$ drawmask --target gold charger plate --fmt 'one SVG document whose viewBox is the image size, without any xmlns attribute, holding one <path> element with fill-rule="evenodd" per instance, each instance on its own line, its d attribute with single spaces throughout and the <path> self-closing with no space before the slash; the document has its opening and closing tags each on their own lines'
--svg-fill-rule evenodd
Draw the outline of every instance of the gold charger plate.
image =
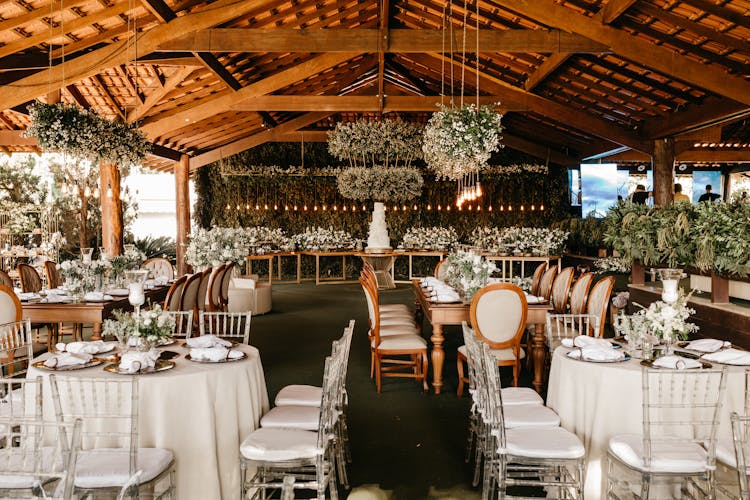
<svg viewBox="0 0 750 500">
<path fill-rule="evenodd" d="M 169 370 L 176 366 L 175 362 L 159 359 L 157 359 L 155 363 L 155 367 L 137 371 L 138 372 L 133 372 L 123 371 L 119 369 L 119 363 L 113 363 L 104 367 L 104 371 L 117 374 L 126 375 L 139 375 L 156 373 Z"/>
<path fill-rule="evenodd" d="M 208 360 L 203 360 L 193 359 L 189 354 L 185 355 L 185 359 L 189 360 L 193 362 L 200 363 L 212 364 L 223 363 L 239 361 L 243 360 L 247 358 L 247 354 L 242 351 L 242 356 L 238 358 L 228 358 L 216 361 Z"/>
<path fill-rule="evenodd" d="M 51 367 L 44 365 L 44 361 L 38 361 L 32 364 L 33 367 L 42 369 L 50 371 L 70 371 L 88 368 L 102 364 L 105 360 L 95 357 L 93 357 L 88 363 L 76 365 L 72 365 L 60 367 Z"/>
</svg>

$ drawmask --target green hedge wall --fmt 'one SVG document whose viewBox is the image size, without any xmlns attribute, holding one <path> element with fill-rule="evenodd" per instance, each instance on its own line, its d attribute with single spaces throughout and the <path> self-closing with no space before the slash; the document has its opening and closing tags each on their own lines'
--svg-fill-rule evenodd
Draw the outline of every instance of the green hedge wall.
<svg viewBox="0 0 750 500">
<path fill-rule="evenodd" d="M 289 235 L 301 232 L 307 227 L 318 226 L 346 229 L 356 238 L 366 237 L 372 203 L 367 203 L 363 213 L 363 204 L 344 199 L 338 194 L 334 177 L 312 176 L 222 176 L 218 163 L 201 168 L 196 178 L 197 201 L 194 217 L 199 227 L 260 225 L 284 228 Z M 454 226 L 464 241 L 476 226 L 545 226 L 569 216 L 567 170 L 551 165 L 548 176 L 526 172 L 517 175 L 485 176 L 481 178 L 484 196 L 472 205 L 482 205 L 482 211 L 457 210 L 455 206 L 456 186 L 454 182 L 440 182 L 427 175 L 421 197 L 394 213 L 394 204 L 389 202 L 387 218 L 392 243 L 397 244 L 410 226 Z M 239 165 L 274 165 L 285 167 L 302 164 L 300 144 L 295 143 L 270 143 L 224 160 Z M 326 143 L 305 144 L 304 165 L 309 166 L 334 166 L 342 164 L 328 155 Z M 494 166 L 527 163 L 538 164 L 540 160 L 504 149 L 490 161 Z M 347 205 L 347 211 L 342 211 L 342 204 Z M 500 203 L 506 208 L 499 212 Z M 507 210 L 508 205 L 513 207 L 512 212 Z M 519 210 L 523 203 L 525 211 Z M 531 210 L 532 203 L 537 210 Z"/>
</svg>

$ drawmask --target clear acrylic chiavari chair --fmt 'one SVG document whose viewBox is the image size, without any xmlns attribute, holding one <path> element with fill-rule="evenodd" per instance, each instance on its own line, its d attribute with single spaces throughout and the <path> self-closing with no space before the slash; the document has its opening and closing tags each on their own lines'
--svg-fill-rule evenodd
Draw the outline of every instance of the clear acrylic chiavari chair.
<svg viewBox="0 0 750 500">
<path fill-rule="evenodd" d="M 546 331 L 547 343 L 550 353 L 553 353 L 555 349 L 561 345 L 563 339 L 572 339 L 579 335 L 592 335 L 593 332 L 598 331 L 599 325 L 599 319 L 596 315 L 590 314 L 548 314 L 546 318 Z"/>
<path fill-rule="evenodd" d="M 33 357 L 33 339 L 30 319 L 7 323 L 0 325 L 0 376 L 4 377 L 15 376 L 21 376 L 25 374 L 29 364 Z"/>
<path fill-rule="evenodd" d="M 199 332 L 201 336 L 206 335 L 214 335 L 223 338 L 234 339 L 244 344 L 249 344 L 250 329 L 252 313 L 250 311 L 244 312 L 214 312 L 200 311 L 199 316 Z"/>
<path fill-rule="evenodd" d="M 717 469 L 717 491 L 727 498 L 740 498 L 744 500 L 750 500 L 750 466 L 747 461 L 750 456 L 750 369 L 745 369 L 744 374 L 744 405 L 741 410 L 730 413 L 730 419 L 732 434 L 732 440 L 718 438 L 716 446 L 716 460 L 722 464 L 728 471 Z"/>
<path fill-rule="evenodd" d="M 143 448 L 138 446 L 138 378 L 118 379 L 105 377 L 95 378 L 83 378 L 51 374 L 49 378 L 54 409 L 58 423 L 65 424 L 77 419 L 82 421 L 82 448 L 77 463 L 75 477 L 75 493 L 82 495 L 117 495 L 138 471 L 142 473 L 128 494 L 137 497 L 138 491 L 147 492 L 153 499 L 174 498 L 175 457 L 170 450 L 159 448 Z"/>
</svg>

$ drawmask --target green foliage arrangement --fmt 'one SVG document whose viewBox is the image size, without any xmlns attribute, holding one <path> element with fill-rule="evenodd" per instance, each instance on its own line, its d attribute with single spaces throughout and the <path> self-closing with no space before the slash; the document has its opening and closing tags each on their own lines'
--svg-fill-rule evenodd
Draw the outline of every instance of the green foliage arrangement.
<svg viewBox="0 0 750 500">
<path fill-rule="evenodd" d="M 126 168 L 142 163 L 150 147 L 145 135 L 139 130 L 136 124 L 128 124 L 120 120 L 107 120 L 91 111 L 82 109 L 74 105 L 63 103 L 48 104 L 36 101 L 28 107 L 31 122 L 26 131 L 26 136 L 36 138 L 42 151 L 62 152 L 77 158 L 89 160 L 93 162 L 105 161 Z"/>
<path fill-rule="evenodd" d="M 721 203 L 682 204 L 654 207 L 627 203 L 610 208 L 605 221 L 605 240 L 628 261 L 638 260 L 646 265 L 666 265 L 670 267 L 694 267 L 704 272 L 713 272 L 724 275 L 735 275 L 744 277 L 750 274 L 750 205 L 741 203 Z"/>
<path fill-rule="evenodd" d="M 153 236 L 147 236 L 147 237 L 135 240 L 134 243 L 138 249 L 148 258 L 155 257 L 162 257 L 174 261 L 176 257 L 176 243 L 174 239 L 166 236 L 155 237 Z"/>
<path fill-rule="evenodd" d="M 596 217 L 590 215 L 583 218 L 577 217 L 571 217 L 552 223 L 551 228 L 560 229 L 569 233 L 567 243 L 567 247 L 570 252 L 582 255 L 596 255 L 597 249 L 609 246 L 604 242 L 605 223 L 605 219 Z"/>
</svg>

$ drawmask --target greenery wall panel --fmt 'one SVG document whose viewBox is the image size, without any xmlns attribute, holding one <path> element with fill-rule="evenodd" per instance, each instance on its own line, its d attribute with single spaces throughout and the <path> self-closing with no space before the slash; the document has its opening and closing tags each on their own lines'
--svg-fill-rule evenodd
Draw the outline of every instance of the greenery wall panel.
<svg viewBox="0 0 750 500">
<path fill-rule="evenodd" d="M 307 227 L 320 226 L 347 230 L 356 238 L 366 238 L 372 203 L 363 204 L 344 199 L 337 193 L 335 177 L 314 175 L 284 175 L 264 176 L 222 175 L 219 163 L 201 168 L 196 178 L 197 200 L 195 214 L 196 223 L 201 227 L 222 226 L 250 226 L 261 225 L 284 228 L 289 235 L 301 232 Z M 456 187 L 455 183 L 438 181 L 427 174 L 421 197 L 405 205 L 388 204 L 387 220 L 392 241 L 395 245 L 410 226 L 453 226 L 464 241 L 476 226 L 546 226 L 569 215 L 567 171 L 551 164 L 548 175 L 526 172 L 510 175 L 482 176 L 483 197 L 472 204 L 471 212 L 466 206 L 460 211 L 455 207 Z M 302 164 L 300 144 L 282 143 L 264 145 L 225 160 L 235 166 L 274 165 L 284 168 Z M 312 167 L 341 165 L 327 154 L 325 142 L 305 145 L 304 165 Z M 490 161 L 494 165 L 507 165 L 527 163 L 538 164 L 538 160 L 510 150 L 503 150 Z"/>
</svg>

